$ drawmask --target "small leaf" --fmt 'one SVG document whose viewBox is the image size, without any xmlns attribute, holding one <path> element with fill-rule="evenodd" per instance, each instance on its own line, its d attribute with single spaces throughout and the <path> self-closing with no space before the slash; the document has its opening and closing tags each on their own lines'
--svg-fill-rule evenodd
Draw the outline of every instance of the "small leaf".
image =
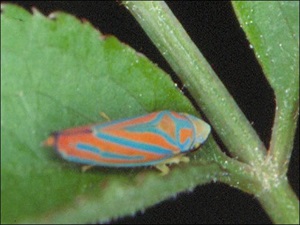
<svg viewBox="0 0 300 225">
<path fill-rule="evenodd" d="M 99 113 L 104 112 L 112 119 L 117 119 L 153 111 L 167 109 L 195 114 L 196 111 L 167 75 L 145 57 L 111 36 L 103 36 L 88 23 L 82 23 L 74 17 L 61 13 L 54 14 L 48 19 L 35 10 L 33 15 L 18 7 L 11 5 L 2 5 L 1 22 L 1 89 L 1 115 L 1 193 L 2 223 L 42 222 L 47 223 L 83 223 L 107 220 L 136 212 L 176 194 L 178 192 L 192 188 L 199 184 L 211 181 L 220 170 L 214 163 L 202 166 L 195 160 L 188 165 L 179 165 L 166 177 L 159 176 L 157 172 L 150 168 L 128 169 L 117 169 L 95 168 L 84 173 L 80 172 L 80 167 L 62 160 L 54 152 L 40 145 L 52 131 L 103 121 Z"/>
<path fill-rule="evenodd" d="M 242 27 L 246 33 L 249 40 L 255 52 L 257 58 L 263 68 L 264 72 L 275 92 L 276 98 L 280 98 L 277 102 L 294 96 L 292 92 L 299 91 L 299 88 L 293 88 L 299 86 L 299 59 L 299 2 L 286 2 L 282 1 L 268 2 L 244 2 L 232 2 Z"/>
</svg>

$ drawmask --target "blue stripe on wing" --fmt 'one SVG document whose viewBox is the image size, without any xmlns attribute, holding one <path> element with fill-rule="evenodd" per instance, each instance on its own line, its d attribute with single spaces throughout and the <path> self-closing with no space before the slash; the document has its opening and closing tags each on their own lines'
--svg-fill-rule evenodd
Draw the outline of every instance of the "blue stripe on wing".
<svg viewBox="0 0 300 225">
<path fill-rule="evenodd" d="M 104 151 L 99 149 L 97 147 L 86 144 L 84 144 L 80 143 L 75 146 L 78 148 L 78 149 L 94 153 L 99 155 L 104 158 L 110 159 L 114 159 L 131 160 L 137 160 L 145 158 L 142 156 L 130 156 L 118 154 L 113 153 Z"/>
<path fill-rule="evenodd" d="M 125 146 L 139 150 L 163 155 L 172 155 L 174 154 L 172 151 L 158 146 L 141 143 L 130 140 L 123 138 L 113 136 L 102 133 L 100 133 L 100 132 L 96 134 L 97 137 L 106 141 L 107 141 L 123 146 Z"/>
</svg>

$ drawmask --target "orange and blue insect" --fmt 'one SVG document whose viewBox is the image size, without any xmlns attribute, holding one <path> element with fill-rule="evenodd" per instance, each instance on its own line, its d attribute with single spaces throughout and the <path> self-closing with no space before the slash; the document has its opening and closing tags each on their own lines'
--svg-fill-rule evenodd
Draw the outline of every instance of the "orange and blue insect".
<svg viewBox="0 0 300 225">
<path fill-rule="evenodd" d="M 61 156 L 66 160 L 87 165 L 95 166 L 116 167 L 132 167 L 153 165 L 165 174 L 169 172 L 169 168 L 166 165 L 171 163 L 188 162 L 188 158 L 183 155 L 198 148 L 207 138 L 211 129 L 207 123 L 197 117 L 184 113 L 179 113 L 171 111 L 160 111 L 145 115 L 127 119 L 123 119 L 90 126 L 86 126 L 55 132 L 45 141 L 45 145 L 54 147 Z"/>
</svg>

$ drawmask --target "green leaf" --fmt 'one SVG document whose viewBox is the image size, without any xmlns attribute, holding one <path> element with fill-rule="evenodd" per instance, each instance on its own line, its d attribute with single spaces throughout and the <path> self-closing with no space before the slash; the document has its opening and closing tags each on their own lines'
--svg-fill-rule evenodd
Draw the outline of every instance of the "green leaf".
<svg viewBox="0 0 300 225">
<path fill-rule="evenodd" d="M 233 5 L 236 13 L 241 25 L 245 32 L 253 48 L 257 58 L 262 67 L 265 75 L 273 89 L 276 97 L 276 110 L 269 156 L 273 159 L 277 167 L 277 171 L 282 174 L 286 173 L 288 166 L 288 161 L 292 150 L 295 131 L 299 113 L 299 1 L 274 1 L 268 2 L 238 1 L 234 1 Z"/>
<path fill-rule="evenodd" d="M 42 143 L 52 131 L 103 121 L 98 113 L 105 112 L 112 120 L 159 110 L 167 109 L 195 114 L 197 113 L 190 103 L 166 74 L 145 57 L 119 41 L 114 37 L 102 35 L 86 22 L 82 23 L 74 17 L 61 13 L 52 14 L 50 19 L 35 11 L 33 15 L 17 6 L 9 5 L 2 5 L 1 22 L 1 141 L 1 197 L 2 223 L 42 222 L 47 223 L 83 223 L 107 220 L 142 210 L 177 193 L 194 187 L 199 184 L 206 183 L 216 178 L 220 171 L 219 167 L 212 163 L 204 164 L 196 159 L 189 164 L 175 166 L 167 177 L 161 177 L 153 168 L 120 169 L 94 168 L 82 174 L 79 166 L 62 160 L 54 152 L 42 147 Z"/>
<path fill-rule="evenodd" d="M 291 91 L 292 87 L 298 85 L 294 82 L 300 77 L 294 75 L 298 73 L 299 57 L 299 2 L 286 2 L 278 1 L 276 2 L 233 2 L 237 15 L 243 29 L 246 33 L 249 40 L 254 49 L 257 58 L 261 64 L 267 78 L 274 89 L 276 96 L 284 98 L 288 97 L 287 92 Z"/>
</svg>

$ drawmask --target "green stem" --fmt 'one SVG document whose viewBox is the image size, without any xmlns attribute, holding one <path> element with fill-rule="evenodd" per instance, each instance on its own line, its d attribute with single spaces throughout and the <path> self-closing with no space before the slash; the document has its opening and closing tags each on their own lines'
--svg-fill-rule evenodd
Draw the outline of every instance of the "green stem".
<svg viewBox="0 0 300 225">
<path fill-rule="evenodd" d="M 290 103 L 290 107 L 286 107 L 282 104 L 279 104 L 276 108 L 274 123 L 272 130 L 272 133 L 269 152 L 271 153 L 269 155 L 273 162 L 277 167 L 277 174 L 286 174 L 288 167 L 293 146 L 293 142 L 296 130 L 297 122 L 299 114 L 299 102 L 295 103 Z"/>
<path fill-rule="evenodd" d="M 147 34 L 183 82 L 208 118 L 222 140 L 233 156 L 244 162 L 254 165 L 262 164 L 266 151 L 265 147 L 238 106 L 203 56 L 189 37 L 181 25 L 165 3 L 162 1 L 125 1 L 124 4 L 130 11 L 143 28 Z"/>
<path fill-rule="evenodd" d="M 268 184 L 272 187 L 269 189 L 267 189 L 258 195 L 256 196 L 260 202 L 262 206 L 268 213 L 274 223 L 279 224 L 299 224 L 299 201 L 287 181 L 287 177 L 283 177 L 280 182 Z"/>
<path fill-rule="evenodd" d="M 228 157 L 219 151 L 216 151 L 212 156 L 210 152 L 204 153 L 207 155 L 206 160 L 216 163 L 224 173 L 219 173 L 218 180 L 231 186 L 244 191 L 257 197 L 261 204 L 268 214 L 273 222 L 280 224 L 286 223 L 295 224 L 299 223 L 299 202 L 297 197 L 291 188 L 287 181 L 287 177 L 284 175 L 278 175 L 276 166 L 271 159 L 265 161 L 265 164 L 258 168 L 239 162 L 234 159 Z M 211 141 L 209 145 L 214 144 Z"/>
<path fill-rule="evenodd" d="M 237 158 L 228 160 L 221 155 L 212 161 L 218 162 L 222 169 L 228 176 L 219 177 L 219 180 L 233 186 L 241 189 L 255 195 L 275 223 L 299 223 L 299 202 L 286 180 L 286 176 L 282 173 L 278 173 L 278 168 L 270 157 L 266 157 L 266 149 L 242 112 L 226 89 L 185 31 L 181 25 L 165 3 L 161 1 L 156 2 L 150 1 L 125 1 L 124 3 L 171 66 L 189 90 L 198 104 L 206 115 L 226 146 L 230 153 Z M 237 164 L 236 159 L 246 163 Z M 274 146 L 277 145 L 274 141 Z"/>
</svg>

